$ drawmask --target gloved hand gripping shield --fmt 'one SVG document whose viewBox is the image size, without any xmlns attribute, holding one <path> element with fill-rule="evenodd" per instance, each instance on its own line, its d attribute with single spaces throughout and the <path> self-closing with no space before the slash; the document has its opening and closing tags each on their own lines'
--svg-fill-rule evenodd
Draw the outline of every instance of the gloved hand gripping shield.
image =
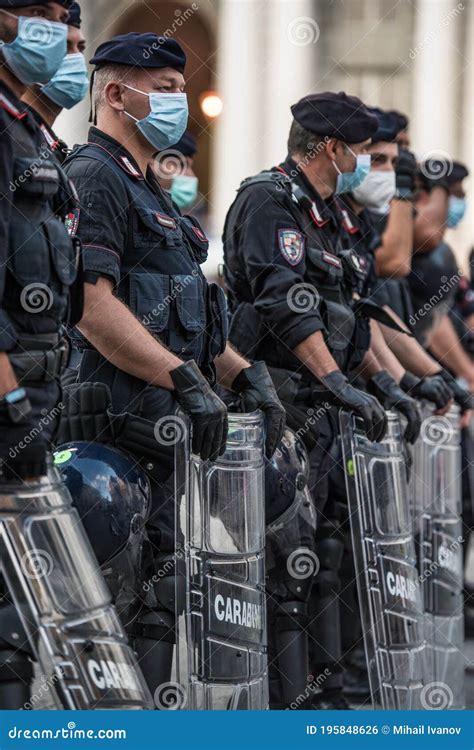
<svg viewBox="0 0 474 750">
<path fill-rule="evenodd" d="M 451 709 L 462 709 L 464 705 L 464 658 L 463 654 L 464 632 L 463 605 L 463 556 L 462 551 L 463 533 L 461 517 L 462 505 L 461 476 L 461 438 L 459 426 L 459 407 L 453 406 L 445 416 L 435 415 L 429 404 L 424 404 L 422 429 L 414 451 L 413 476 L 411 486 L 415 533 L 418 543 L 419 568 L 421 576 L 431 691 L 427 689 L 425 699 L 428 708 Z"/>
<path fill-rule="evenodd" d="M 410 514 L 406 470 L 403 454 L 400 421 L 395 412 L 388 412 L 388 426 L 385 438 L 379 443 L 372 443 L 367 438 L 361 422 L 351 414 L 341 412 L 340 422 L 342 435 L 349 510 L 359 600 L 372 699 L 375 708 L 398 710 L 423 708 L 423 693 L 427 680 L 427 668 L 421 593 Z"/>
<path fill-rule="evenodd" d="M 176 445 L 176 603 L 176 680 L 179 691 L 174 708 L 194 710 L 264 710 L 268 704 L 266 637 L 264 545 L 265 541 L 264 502 L 264 419 L 260 411 L 249 414 L 229 414 L 229 429 L 226 452 L 214 462 L 203 462 L 190 452 L 189 426 L 186 422 L 185 439 Z"/>
<path fill-rule="evenodd" d="M 0 486 L 0 539 L 1 569 L 12 600 L 19 615 L 32 652 L 35 656 L 44 675 L 53 688 L 52 693 L 57 709 L 79 710 L 92 709 L 150 709 L 153 704 L 137 663 L 110 601 L 110 596 L 76 510 L 72 508 L 70 495 L 57 470 L 51 467 L 47 476 L 36 482 L 28 482 L 13 486 L 4 481 Z"/>
</svg>

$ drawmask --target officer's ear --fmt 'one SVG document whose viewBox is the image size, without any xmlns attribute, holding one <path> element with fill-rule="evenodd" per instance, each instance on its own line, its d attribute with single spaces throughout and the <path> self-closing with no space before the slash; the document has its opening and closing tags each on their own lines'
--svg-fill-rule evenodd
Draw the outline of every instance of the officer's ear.
<svg viewBox="0 0 474 750">
<path fill-rule="evenodd" d="M 330 138 L 326 140 L 326 152 L 328 156 L 331 161 L 336 161 L 338 154 L 338 145 L 340 142 L 335 138 Z"/>
<path fill-rule="evenodd" d="M 125 107 L 124 98 L 124 86 L 118 82 L 110 81 L 107 84 L 104 90 L 104 98 L 109 107 L 117 111 L 124 111 Z"/>
</svg>

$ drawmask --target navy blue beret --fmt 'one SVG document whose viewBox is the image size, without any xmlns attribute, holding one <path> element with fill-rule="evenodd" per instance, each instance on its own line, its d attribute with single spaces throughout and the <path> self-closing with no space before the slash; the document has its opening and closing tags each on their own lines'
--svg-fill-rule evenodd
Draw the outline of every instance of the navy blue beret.
<svg viewBox="0 0 474 750">
<path fill-rule="evenodd" d="M 24 7 L 29 7 L 35 5 L 47 5 L 52 0 L 0 0 L 0 7 L 8 9 L 16 9 Z M 73 3 L 73 0 L 53 0 L 56 2 L 66 8 L 69 9 Z"/>
<path fill-rule="evenodd" d="M 187 130 L 179 142 L 172 147 L 172 149 L 179 152 L 185 156 L 192 157 L 196 154 L 198 149 L 196 140 L 192 134 Z"/>
<path fill-rule="evenodd" d="M 344 92 L 323 92 L 323 93 L 306 96 L 290 108 L 294 118 L 305 130 L 324 137 L 336 138 L 347 143 L 360 143 L 372 137 L 378 126 L 378 120 L 368 109 L 358 97 L 348 95 Z"/>
<path fill-rule="evenodd" d="M 151 33 L 139 33 L 133 32 L 124 35 L 120 35 L 100 45 L 97 49 L 90 63 L 97 66 L 105 64 L 123 64 L 131 67 L 152 68 L 159 68 L 170 67 L 182 73 L 186 63 L 186 56 L 180 45 L 174 40 Z"/>
<path fill-rule="evenodd" d="M 81 28 L 81 10 L 80 6 L 78 2 L 73 2 L 69 10 L 69 17 L 67 22 L 69 26 L 73 26 L 79 29 Z"/>
<path fill-rule="evenodd" d="M 397 123 L 398 132 L 397 134 L 407 129 L 409 125 L 409 121 L 406 115 L 396 110 L 392 110 L 388 112 L 396 119 Z"/>
<path fill-rule="evenodd" d="M 378 126 L 377 130 L 372 137 L 372 143 L 376 143 L 381 141 L 394 142 L 400 130 L 399 126 L 399 122 L 393 112 L 384 111 L 377 107 L 373 107 L 368 110 L 378 119 Z"/>
<path fill-rule="evenodd" d="M 446 175 L 446 179 L 449 185 L 459 182 L 465 179 L 469 174 L 469 172 L 465 165 L 457 161 L 453 161 L 451 171 Z"/>
</svg>

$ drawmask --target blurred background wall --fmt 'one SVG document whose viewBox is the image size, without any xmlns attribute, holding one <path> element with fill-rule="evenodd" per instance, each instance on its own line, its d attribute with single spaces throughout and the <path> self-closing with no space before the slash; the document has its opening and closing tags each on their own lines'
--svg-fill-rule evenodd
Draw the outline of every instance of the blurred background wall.
<svg viewBox="0 0 474 750">
<path fill-rule="evenodd" d="M 438 154 L 465 162 L 472 173 L 474 166 L 473 140 L 474 90 L 473 59 L 474 37 L 474 0 L 269 0 L 82 0 L 84 23 L 90 57 L 98 44 L 114 35 L 134 31 L 151 31 L 176 38 L 184 46 L 188 59 L 186 76 L 191 118 L 188 126 L 200 144 L 195 168 L 200 180 L 201 201 L 198 209 L 214 239 L 212 263 L 215 267 L 220 261 L 219 239 L 227 210 L 242 179 L 282 160 L 286 154 L 286 140 L 291 120 L 289 106 L 306 93 L 339 89 L 359 96 L 368 104 L 397 109 L 410 116 L 412 148 L 421 160 Z M 87 140 L 89 106 L 87 102 L 62 116 L 57 130 L 70 145 Z M 459 229 L 448 238 L 463 266 L 473 243 L 473 188 L 468 189 L 469 212 Z"/>
</svg>

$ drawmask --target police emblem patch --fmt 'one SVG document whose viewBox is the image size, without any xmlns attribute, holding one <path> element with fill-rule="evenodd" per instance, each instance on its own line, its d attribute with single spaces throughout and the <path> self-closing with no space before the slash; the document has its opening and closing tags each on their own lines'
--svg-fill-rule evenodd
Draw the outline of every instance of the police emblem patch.
<svg viewBox="0 0 474 750">
<path fill-rule="evenodd" d="M 305 245 L 305 237 L 299 232 L 292 229 L 280 229 L 278 232 L 278 239 L 280 252 L 285 259 L 290 265 L 294 266 L 301 262 L 304 253 Z"/>
<path fill-rule="evenodd" d="M 65 221 L 65 226 L 69 236 L 74 237 L 76 236 L 79 223 L 80 215 L 80 209 L 78 208 L 73 211 L 67 214 Z"/>
</svg>

